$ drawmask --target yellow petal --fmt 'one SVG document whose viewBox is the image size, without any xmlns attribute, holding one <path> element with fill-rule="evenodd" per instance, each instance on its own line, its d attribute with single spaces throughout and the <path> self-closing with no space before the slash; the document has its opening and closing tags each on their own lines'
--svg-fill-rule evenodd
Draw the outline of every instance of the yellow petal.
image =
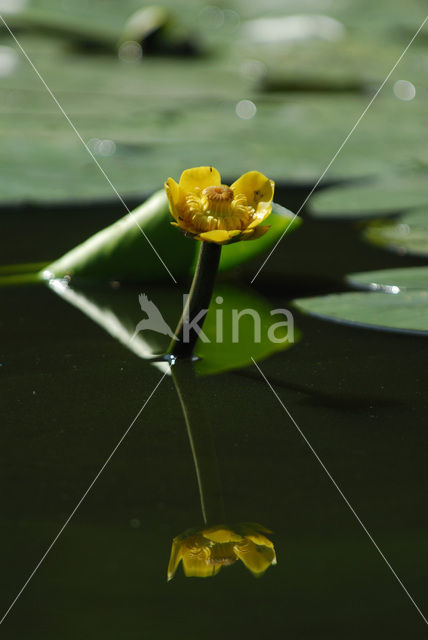
<svg viewBox="0 0 428 640">
<path fill-rule="evenodd" d="M 221 185 L 221 177 L 218 171 L 213 167 L 197 167 L 184 170 L 180 178 L 179 186 L 185 194 L 193 191 L 198 188 L 203 189 L 209 186 L 217 186 Z"/>
<path fill-rule="evenodd" d="M 269 566 L 276 563 L 275 550 L 261 546 L 256 545 L 248 539 L 243 543 L 237 543 L 234 547 L 234 551 L 238 557 L 255 576 L 259 576 L 266 571 Z"/>
<path fill-rule="evenodd" d="M 242 239 L 243 240 L 254 240 L 259 238 L 265 234 L 270 228 L 270 226 L 258 226 L 258 227 L 251 229 L 248 230 L 249 234 L 247 236 L 244 231 L 244 233 Z"/>
<path fill-rule="evenodd" d="M 231 186 L 232 189 L 235 195 L 242 193 L 247 197 L 247 204 L 256 208 L 260 202 L 269 203 L 273 200 L 274 186 L 274 182 L 258 171 L 251 171 L 244 174 L 235 182 Z"/>
<path fill-rule="evenodd" d="M 225 543 L 238 541 L 243 540 L 241 536 L 226 528 L 221 526 L 217 526 L 206 529 L 202 532 L 204 537 L 214 542 L 221 543 Z"/>
<path fill-rule="evenodd" d="M 269 216 L 272 211 L 272 207 L 270 203 L 260 202 L 257 208 L 252 221 L 248 226 L 248 228 L 253 228 L 257 226 L 262 222 Z"/>
<path fill-rule="evenodd" d="M 179 214 L 178 210 L 181 205 L 182 199 L 179 186 L 173 178 L 169 178 L 164 184 L 165 189 L 168 199 L 169 203 L 170 211 L 175 220 L 178 220 L 178 216 Z"/>
<path fill-rule="evenodd" d="M 239 230 L 228 231 L 226 230 L 213 230 L 198 234 L 198 239 L 203 241 L 215 243 L 220 244 L 224 244 L 230 242 L 233 238 L 241 233 Z"/>
<path fill-rule="evenodd" d="M 217 565 L 209 563 L 203 554 L 197 556 L 189 555 L 185 555 L 183 558 L 183 566 L 184 572 L 187 577 L 209 577 L 217 574 L 221 567 L 221 565 Z"/>
<path fill-rule="evenodd" d="M 195 236 L 199 232 L 196 230 L 188 224 L 181 221 L 177 222 L 179 223 L 174 222 L 170 222 L 171 225 L 176 227 L 180 229 L 183 232 L 189 235 Z"/>
<path fill-rule="evenodd" d="M 182 541 L 178 538 L 174 538 L 167 572 L 167 578 L 169 582 L 174 576 L 178 566 L 182 558 Z"/>
<path fill-rule="evenodd" d="M 262 546 L 267 547 L 272 549 L 275 547 L 274 546 L 271 540 L 270 540 L 262 534 L 260 533 L 254 533 L 252 534 L 248 534 L 247 533 L 246 538 L 250 540 L 255 544 L 259 546 Z"/>
</svg>

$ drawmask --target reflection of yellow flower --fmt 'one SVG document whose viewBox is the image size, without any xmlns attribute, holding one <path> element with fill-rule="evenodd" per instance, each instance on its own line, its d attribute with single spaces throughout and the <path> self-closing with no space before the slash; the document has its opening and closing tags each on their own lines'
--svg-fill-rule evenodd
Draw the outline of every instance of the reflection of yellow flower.
<svg viewBox="0 0 428 640">
<path fill-rule="evenodd" d="M 273 544 L 264 534 L 272 532 L 258 524 L 254 523 L 243 523 L 230 528 L 225 525 L 219 525 L 200 530 L 190 530 L 174 538 L 171 553 L 168 569 L 168 580 L 172 579 L 181 560 L 186 577 L 209 577 L 217 574 L 223 566 L 232 565 L 237 559 L 241 560 L 254 576 L 261 576 L 269 566 L 276 564 L 276 556 Z"/>
<path fill-rule="evenodd" d="M 196 239 L 217 244 L 224 244 L 241 240 L 256 239 L 265 233 L 270 228 L 257 226 L 271 213 L 274 188 L 274 182 L 257 171 L 251 171 L 244 174 L 230 186 L 222 185 L 219 172 L 214 167 L 196 167 L 184 171 L 178 184 L 170 177 L 165 184 L 165 189 L 168 196 L 171 213 L 175 220 L 173 224 Z"/>
</svg>

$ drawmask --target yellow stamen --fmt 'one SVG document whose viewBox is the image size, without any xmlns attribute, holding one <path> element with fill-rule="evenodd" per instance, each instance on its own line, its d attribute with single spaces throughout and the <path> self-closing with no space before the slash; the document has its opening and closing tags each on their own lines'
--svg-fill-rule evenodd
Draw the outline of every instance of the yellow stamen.
<svg viewBox="0 0 428 640">
<path fill-rule="evenodd" d="M 233 549 L 233 543 L 217 543 L 212 545 L 210 558 L 209 559 L 210 564 L 228 566 L 234 563 L 238 559 Z"/>
<path fill-rule="evenodd" d="M 189 223 L 198 232 L 202 232 L 216 230 L 239 230 L 247 228 L 255 212 L 254 208 L 246 204 L 248 203 L 245 195 L 241 193 L 235 195 L 232 189 L 225 185 L 207 187 L 202 191 L 191 193 L 186 196 L 184 211 L 184 220 Z"/>
<path fill-rule="evenodd" d="M 206 188 L 201 192 L 205 195 L 208 200 L 215 201 L 233 201 L 233 192 L 231 188 L 225 185 L 221 185 L 219 186 L 211 186 Z"/>
</svg>

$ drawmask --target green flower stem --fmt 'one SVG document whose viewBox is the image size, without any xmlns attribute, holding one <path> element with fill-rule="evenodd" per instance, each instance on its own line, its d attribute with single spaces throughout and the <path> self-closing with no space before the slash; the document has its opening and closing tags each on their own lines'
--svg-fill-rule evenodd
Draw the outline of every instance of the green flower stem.
<svg viewBox="0 0 428 640">
<path fill-rule="evenodd" d="M 209 308 L 218 269 L 221 253 L 221 245 L 202 241 L 197 264 L 187 302 L 180 320 L 169 348 L 168 353 L 176 358 L 190 358 L 192 355 L 199 336 L 196 331 L 192 330 L 187 338 L 185 331 L 185 325 L 191 323 L 194 318 L 196 318 L 201 311 Z M 198 326 L 202 327 L 205 316 L 198 322 Z"/>
<path fill-rule="evenodd" d="M 204 524 L 212 525 L 225 522 L 224 504 L 217 459 L 212 430 L 206 410 L 207 403 L 200 382 L 195 375 L 192 361 L 177 360 L 171 367 L 172 376 L 183 412 L 195 467 L 200 497 L 202 513 Z"/>
</svg>

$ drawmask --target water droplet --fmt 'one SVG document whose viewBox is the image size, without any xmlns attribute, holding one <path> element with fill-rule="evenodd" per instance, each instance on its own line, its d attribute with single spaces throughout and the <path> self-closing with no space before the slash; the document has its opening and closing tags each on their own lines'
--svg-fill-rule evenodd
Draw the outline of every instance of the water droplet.
<svg viewBox="0 0 428 640">
<path fill-rule="evenodd" d="M 91 151 L 97 154 L 108 157 L 113 155 L 116 151 L 116 145 L 114 141 L 108 139 L 102 140 L 98 138 L 91 138 L 87 144 Z"/>
<path fill-rule="evenodd" d="M 142 59 L 143 55 L 143 51 L 142 47 L 138 42 L 134 41 L 126 41 L 119 46 L 118 56 L 121 61 L 127 63 L 134 63 L 138 62 Z"/>
<path fill-rule="evenodd" d="M 224 12 L 219 8 L 213 5 L 209 5 L 200 10 L 199 16 L 202 25 L 208 29 L 216 29 L 220 28 L 224 25 L 225 17 Z"/>
<path fill-rule="evenodd" d="M 19 56 L 16 50 L 10 47 L 6 46 L 0 46 L 0 77 L 7 77 L 11 75 L 17 67 L 19 62 Z"/>
<path fill-rule="evenodd" d="M 102 140 L 100 141 L 98 146 L 97 151 L 100 155 L 107 157 L 114 155 L 116 151 L 116 145 L 114 141 L 113 140 L 105 139 L 107 140 Z"/>
<path fill-rule="evenodd" d="M 236 114 L 239 118 L 248 120 L 252 118 L 256 115 L 257 109 L 256 105 L 252 101 L 248 100 L 242 100 L 237 103 L 235 110 Z"/>
<path fill-rule="evenodd" d="M 240 16 L 236 11 L 230 10 L 226 10 L 223 12 L 224 18 L 224 26 L 231 32 L 236 30 L 240 26 L 241 20 Z"/>
<path fill-rule="evenodd" d="M 416 89 L 414 85 L 410 82 L 405 80 L 397 80 L 393 86 L 393 92 L 395 96 L 399 99 L 403 101 L 410 101 L 414 99 L 416 94 Z"/>
</svg>

